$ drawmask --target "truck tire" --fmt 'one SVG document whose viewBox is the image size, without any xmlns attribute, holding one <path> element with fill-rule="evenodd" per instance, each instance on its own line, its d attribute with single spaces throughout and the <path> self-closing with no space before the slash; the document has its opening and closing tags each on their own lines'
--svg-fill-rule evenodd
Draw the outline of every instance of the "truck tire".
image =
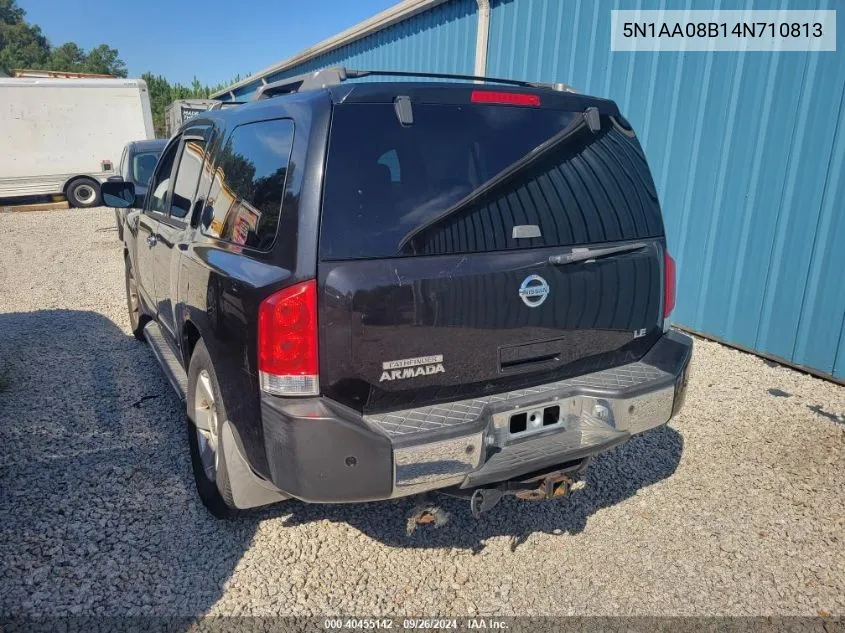
<svg viewBox="0 0 845 633">
<path fill-rule="evenodd" d="M 135 338 L 141 341 L 145 341 L 143 331 L 148 319 L 141 311 L 140 298 L 138 292 L 137 284 L 130 260 L 128 256 L 124 258 L 125 266 L 125 281 L 127 308 L 129 317 L 131 331 Z"/>
<path fill-rule="evenodd" d="M 238 513 L 233 499 L 221 436 L 223 422 L 227 420 L 226 409 L 212 362 L 204 342 L 200 340 L 196 344 L 189 364 L 188 379 L 187 407 L 188 411 L 187 428 L 192 468 L 197 489 L 201 500 L 211 514 L 218 518 L 228 518 Z M 201 416 L 209 431 L 200 431 L 195 423 Z"/>
<path fill-rule="evenodd" d="M 89 208 L 101 205 L 101 195 L 100 184 L 96 181 L 90 178 L 77 178 L 68 185 L 66 191 L 66 196 L 69 203 L 72 207 L 79 208 Z"/>
</svg>

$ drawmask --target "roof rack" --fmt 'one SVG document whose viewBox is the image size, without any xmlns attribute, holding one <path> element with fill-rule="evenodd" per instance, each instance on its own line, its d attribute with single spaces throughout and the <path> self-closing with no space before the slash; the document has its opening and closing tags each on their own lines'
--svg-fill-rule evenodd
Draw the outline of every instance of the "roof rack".
<svg viewBox="0 0 845 633">
<path fill-rule="evenodd" d="M 208 109 L 209 111 L 226 109 L 226 108 L 238 105 L 242 105 L 248 103 L 248 101 L 218 101 L 211 105 Z"/>
<path fill-rule="evenodd" d="M 254 99 L 259 100 L 281 95 L 324 88 L 339 85 L 348 79 L 361 78 L 371 76 L 389 76 L 419 78 L 446 79 L 456 79 L 479 82 L 497 83 L 522 87 L 540 88 L 566 92 L 578 92 L 571 87 L 562 83 L 551 83 L 533 82 L 501 78 L 470 75 L 405 71 L 377 70 L 354 70 L 343 67 L 331 67 L 283 79 L 266 84 L 259 88 Z"/>
</svg>

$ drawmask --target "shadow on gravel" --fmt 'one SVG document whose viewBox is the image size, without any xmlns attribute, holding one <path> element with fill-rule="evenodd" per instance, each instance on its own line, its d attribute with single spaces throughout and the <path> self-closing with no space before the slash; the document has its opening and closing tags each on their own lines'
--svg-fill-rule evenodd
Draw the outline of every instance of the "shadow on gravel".
<svg viewBox="0 0 845 633">
<path fill-rule="evenodd" d="M 596 458 L 582 476 L 586 486 L 556 501 L 520 501 L 510 497 L 503 499 L 497 506 L 477 520 L 471 516 L 468 502 L 443 495 L 419 496 L 395 501 L 353 506 L 317 506 L 290 501 L 277 507 L 279 515 L 285 516 L 285 525 L 294 525 L 323 520 L 348 523 L 374 539 L 392 547 L 439 548 L 460 548 L 478 552 L 482 550 L 486 539 L 499 536 L 510 536 L 513 551 L 534 533 L 576 534 L 584 530 L 591 515 L 603 508 L 614 505 L 636 494 L 638 490 L 668 477 L 676 470 L 682 454 L 683 440 L 679 433 L 670 427 L 665 426 L 635 437 L 626 444 Z M 431 525 L 418 526 L 408 535 L 408 521 L 416 507 L 424 503 L 430 503 L 450 516 L 448 522 L 440 528 Z"/>
<path fill-rule="evenodd" d="M 195 491 L 189 465 L 183 408 L 157 367 L 149 349 L 98 312 L 49 310 L 0 315 L 0 515 L 0 616 L 177 614 L 189 616 L 205 613 L 220 597 L 225 583 L 251 543 L 257 524 L 255 516 L 232 522 L 214 520 L 201 505 Z"/>
<path fill-rule="evenodd" d="M 683 440 L 671 427 L 652 431 L 595 460 L 585 475 L 587 487 L 555 502 L 525 502 L 507 499 L 477 522 L 471 518 L 467 502 L 436 495 L 429 499 L 451 516 L 444 527 L 421 526 L 408 536 L 407 520 L 422 498 L 345 506 L 314 506 L 292 501 L 248 514 L 235 521 L 217 521 L 204 510 L 195 493 L 186 444 L 184 411 L 146 347 L 98 312 L 46 310 L 26 313 L 0 314 L 0 522 L 0 617 L 133 615 L 198 616 L 208 611 L 221 596 L 227 580 L 250 545 L 260 520 L 279 517 L 286 526 L 325 520 L 346 523 L 389 547 L 454 547 L 478 552 L 489 537 L 510 536 L 514 549 L 534 533 L 579 533 L 597 510 L 617 503 L 673 473 L 681 457 Z"/>
</svg>

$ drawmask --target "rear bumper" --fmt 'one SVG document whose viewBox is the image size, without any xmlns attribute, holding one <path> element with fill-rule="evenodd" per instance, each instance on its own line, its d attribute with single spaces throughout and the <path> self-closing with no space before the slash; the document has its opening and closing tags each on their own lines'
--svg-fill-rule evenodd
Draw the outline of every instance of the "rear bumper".
<svg viewBox="0 0 845 633">
<path fill-rule="evenodd" d="M 684 399 L 692 350 L 691 338 L 671 330 L 640 361 L 608 370 L 519 390 L 474 399 L 388 413 L 363 416 L 323 397 L 297 401 L 262 395 L 262 420 L 272 483 L 285 493 L 309 502 L 353 502 L 385 499 L 449 487 L 471 488 L 516 478 L 535 471 L 587 458 L 624 443 L 633 435 L 664 424 L 679 411 Z M 560 423 L 515 435 L 509 431 L 510 416 L 516 412 L 537 413 L 548 407 L 559 407 Z"/>
</svg>

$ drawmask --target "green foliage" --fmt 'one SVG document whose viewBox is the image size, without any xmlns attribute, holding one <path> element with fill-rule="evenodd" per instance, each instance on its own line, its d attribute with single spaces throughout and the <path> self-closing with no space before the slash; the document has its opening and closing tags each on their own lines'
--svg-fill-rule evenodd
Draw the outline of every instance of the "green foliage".
<svg viewBox="0 0 845 633">
<path fill-rule="evenodd" d="M 118 50 L 110 47 L 105 44 L 101 44 L 88 51 L 82 66 L 84 72 L 113 75 L 117 77 L 127 77 L 126 63 L 120 58 Z"/>
<path fill-rule="evenodd" d="M 7 24 L 17 24 L 22 22 L 25 14 L 24 10 L 16 5 L 16 0 L 0 0 L 0 23 Z"/>
<path fill-rule="evenodd" d="M 86 52 L 72 41 L 53 48 L 38 26 L 25 21 L 25 10 L 17 5 L 17 0 L 0 0 L 0 67 L 8 72 L 13 68 L 106 74 L 122 77 L 127 77 L 125 62 L 120 58 L 117 50 L 102 44 Z"/>
<path fill-rule="evenodd" d="M 13 68 L 42 68 L 47 64 L 50 53 L 49 43 L 38 26 L 32 26 L 23 22 L 11 23 L 0 21 L 0 67 L 8 71 Z M 9 2 L 9 0 L 0 0 L 0 2 Z M 0 12 L 6 7 L 0 6 Z"/>
<path fill-rule="evenodd" d="M 59 71 L 80 71 L 86 59 L 85 51 L 76 44 L 72 42 L 68 42 L 58 47 L 53 48 L 50 54 L 49 63 L 49 69 Z"/>
</svg>

